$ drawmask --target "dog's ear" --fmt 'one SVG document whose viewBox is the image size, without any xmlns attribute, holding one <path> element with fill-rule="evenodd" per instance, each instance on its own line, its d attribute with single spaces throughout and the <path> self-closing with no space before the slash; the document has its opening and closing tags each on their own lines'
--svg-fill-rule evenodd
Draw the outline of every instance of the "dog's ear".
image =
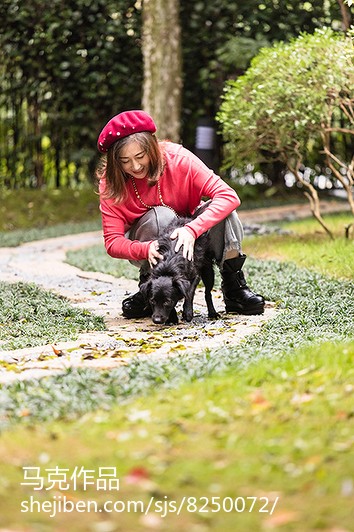
<svg viewBox="0 0 354 532">
<path fill-rule="evenodd" d="M 184 298 L 185 297 L 186 297 L 190 289 L 191 283 L 187 280 L 182 278 L 178 278 L 173 281 L 173 283 L 178 290 L 180 291 Z"/>
<path fill-rule="evenodd" d="M 142 294 L 146 300 L 148 300 L 151 294 L 151 287 L 152 283 L 151 280 L 148 280 L 148 281 L 140 285 L 139 289 Z"/>
</svg>

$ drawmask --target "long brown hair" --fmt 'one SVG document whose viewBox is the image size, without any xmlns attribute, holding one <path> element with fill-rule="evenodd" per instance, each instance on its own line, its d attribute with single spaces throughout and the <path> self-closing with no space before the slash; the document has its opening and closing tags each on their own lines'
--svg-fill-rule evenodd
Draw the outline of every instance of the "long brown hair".
<svg viewBox="0 0 354 532">
<path fill-rule="evenodd" d="M 96 171 L 96 177 L 99 179 L 106 177 L 106 188 L 103 194 L 104 199 L 114 198 L 117 204 L 123 201 L 127 198 L 126 182 L 129 176 L 123 169 L 120 160 L 120 155 L 122 150 L 129 142 L 134 141 L 138 142 L 141 147 L 149 157 L 148 182 L 150 186 L 155 186 L 164 168 L 164 156 L 156 137 L 152 134 L 148 132 L 138 132 L 123 138 L 114 143 L 109 149 L 106 155 L 103 156 Z"/>
</svg>

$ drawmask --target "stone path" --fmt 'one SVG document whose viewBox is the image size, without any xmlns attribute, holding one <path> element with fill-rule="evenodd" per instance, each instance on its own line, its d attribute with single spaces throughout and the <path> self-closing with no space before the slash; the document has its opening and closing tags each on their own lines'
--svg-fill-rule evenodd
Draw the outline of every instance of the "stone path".
<svg viewBox="0 0 354 532">
<path fill-rule="evenodd" d="M 301 203 L 268 208 L 262 208 L 244 211 L 240 207 L 239 216 L 243 223 L 260 223 L 274 222 L 282 220 L 288 220 L 290 221 L 302 218 L 311 217 L 312 215 L 309 202 Z M 332 213 L 343 212 L 350 212 L 349 203 L 346 201 L 339 201 L 334 199 L 320 201 L 320 210 L 323 215 Z"/>
<path fill-rule="evenodd" d="M 95 272 L 84 272 L 77 268 L 65 263 L 66 251 L 102 243 L 101 232 L 92 232 L 27 243 L 15 248 L 0 248 L 0 280 L 8 282 L 31 282 L 68 298 L 73 305 L 103 316 L 107 327 L 106 332 L 94 332 L 82 334 L 75 341 L 9 351 L 0 351 L 0 382 L 5 383 L 21 379 L 38 378 L 51 374 L 65 371 L 69 366 L 105 369 L 117 367 L 121 364 L 126 364 L 133 356 L 170 356 L 191 351 L 198 352 L 224 344 L 236 344 L 247 335 L 255 332 L 267 320 L 275 315 L 274 304 L 268 303 L 264 315 L 256 316 L 226 315 L 223 310 L 223 304 L 220 290 L 215 290 L 213 295 L 216 309 L 220 314 L 220 319 L 212 321 L 206 318 L 206 307 L 204 300 L 203 289 L 198 289 L 195 300 L 195 318 L 191 324 L 181 323 L 176 326 L 155 326 L 149 318 L 138 320 L 126 320 L 121 315 L 121 300 L 138 289 L 136 281 L 129 280 Z"/>
</svg>

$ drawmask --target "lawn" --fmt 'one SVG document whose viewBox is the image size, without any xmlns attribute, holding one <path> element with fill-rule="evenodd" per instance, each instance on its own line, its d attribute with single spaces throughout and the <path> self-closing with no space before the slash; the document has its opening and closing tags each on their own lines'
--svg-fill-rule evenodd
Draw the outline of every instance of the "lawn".
<svg viewBox="0 0 354 532">
<path fill-rule="evenodd" d="M 60 224 L 86 222 L 99 217 L 99 209 L 98 211 L 99 200 L 93 186 L 89 187 L 81 187 L 75 190 L 63 188 L 59 189 L 22 189 L 12 190 L 2 189 L 0 192 L 0 232 L 10 232 L 18 230 L 43 229 Z"/>
<path fill-rule="evenodd" d="M 289 231 L 289 235 L 277 234 L 262 236 L 254 236 L 245 240 L 245 249 L 249 249 L 253 256 L 263 259 L 268 258 L 291 261 L 301 267 L 310 268 L 328 276 L 354 280 L 354 227 L 349 233 L 350 238 L 345 238 L 345 227 L 354 222 L 353 217 L 349 214 L 336 214 L 336 215 L 325 216 L 329 226 L 335 236 L 334 240 L 330 239 L 313 218 L 291 222 L 284 222 L 280 224 L 282 229 Z"/>
<path fill-rule="evenodd" d="M 75 190 L 69 189 L 41 190 L 26 190 L 20 189 L 15 191 L 7 190 L 0 191 L 0 247 L 16 246 L 24 242 L 87 231 L 99 230 L 101 226 L 98 197 L 92 186 Z"/>
<path fill-rule="evenodd" d="M 244 532 L 276 529 L 294 531 L 351 531 L 353 522 L 353 437 L 354 341 L 344 343 L 325 343 L 320 346 L 292 351 L 292 356 L 253 363 L 242 368 L 230 368 L 225 372 L 174 388 L 166 387 L 134 400 L 126 401 L 108 411 L 102 408 L 87 414 L 77 421 L 34 423 L 3 433 L 0 443 L 3 498 L 0 504 L 0 526 L 14 530 L 141 531 L 150 529 L 175 530 L 236 530 Z M 59 512 L 54 516 L 53 502 L 65 499 L 81 506 L 81 512 Z M 103 476 L 105 466 L 113 478 L 119 478 L 119 492 L 116 484 L 104 490 L 97 490 L 97 480 Z M 95 501 L 97 510 L 83 511 L 83 501 Z M 37 512 L 38 502 L 47 504 L 46 511 Z M 111 512 L 112 504 L 106 501 L 117 501 L 117 513 Z M 129 501 L 140 501 L 137 512 Z M 37 510 L 19 512 L 30 508 L 30 503 Z M 40 490 L 39 476 L 44 480 Z M 150 510 L 144 515 L 150 502 Z"/>
<path fill-rule="evenodd" d="M 274 235 L 246 238 L 244 250 L 250 257 L 247 262 L 247 274 L 250 284 L 278 306 L 280 313 L 258 333 L 237 345 L 166 359 L 136 359 L 114 371 L 72 370 L 63 375 L 4 386 L 0 392 L 2 434 L 1 439 L 0 527 L 15 530 L 137 531 L 151 529 L 172 530 L 211 530 L 266 531 L 272 529 L 300 532 L 320 531 L 352 531 L 354 486 L 353 447 L 353 427 L 354 289 L 350 240 L 336 249 L 337 267 L 330 270 L 331 256 L 318 245 L 315 251 L 310 238 L 299 238 L 315 232 L 311 221 L 301 228 L 291 225 L 292 235 L 280 235 L 275 247 Z M 63 501 L 64 496 L 74 503 L 90 500 L 97 504 L 97 511 L 58 512 L 54 518 L 49 516 L 48 508 L 53 501 Z M 98 490 L 97 478 L 103 475 L 105 466 L 120 479 L 120 489 Z M 79 253 L 67 259 L 90 269 L 94 259 L 99 270 L 100 262 L 95 249 L 91 256 Z M 23 485 L 25 469 L 31 474 L 45 479 L 43 489 L 35 490 L 33 485 Z M 20 512 L 31 498 L 46 503 L 47 512 Z M 142 501 L 147 514 L 127 510 L 129 501 Z M 112 506 L 102 507 L 109 500 L 120 501 L 117 513 L 111 512 Z M 332 243 L 315 235 L 315 240 L 333 252 Z M 85 471 L 91 471 L 93 485 L 83 486 Z M 58 484 L 64 473 L 70 485 Z M 300 264 L 297 259 L 301 249 L 305 251 Z M 165 508 L 171 510 L 162 518 Z"/>
</svg>

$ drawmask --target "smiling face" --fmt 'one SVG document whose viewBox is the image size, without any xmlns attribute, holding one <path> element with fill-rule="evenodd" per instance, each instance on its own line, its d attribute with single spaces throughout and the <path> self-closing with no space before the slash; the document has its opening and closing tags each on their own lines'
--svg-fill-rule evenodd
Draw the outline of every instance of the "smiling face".
<svg viewBox="0 0 354 532">
<path fill-rule="evenodd" d="M 148 173 L 149 169 L 150 160 L 148 155 L 146 151 L 136 140 L 132 140 L 132 141 L 128 143 L 122 148 L 119 156 L 119 160 L 122 168 L 125 173 L 130 175 L 137 179 L 142 179 L 146 177 Z"/>
</svg>

